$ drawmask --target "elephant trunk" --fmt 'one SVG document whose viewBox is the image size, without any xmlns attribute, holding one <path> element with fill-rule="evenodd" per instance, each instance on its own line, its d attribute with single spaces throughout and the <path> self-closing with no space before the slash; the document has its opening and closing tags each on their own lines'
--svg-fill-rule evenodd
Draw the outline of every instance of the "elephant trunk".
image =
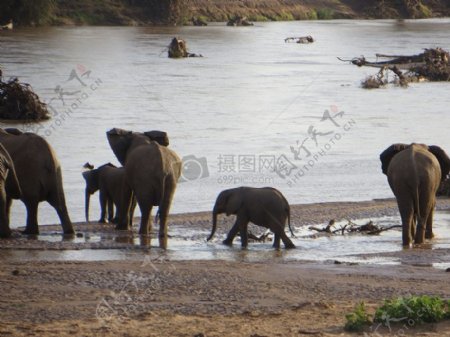
<svg viewBox="0 0 450 337">
<path fill-rule="evenodd" d="M 90 198 L 90 194 L 87 188 L 86 187 L 85 194 L 85 216 L 86 222 L 89 222 L 89 210 Z"/>
<path fill-rule="evenodd" d="M 207 241 L 210 241 L 213 237 L 215 233 L 217 226 L 217 217 L 218 213 L 216 209 L 214 209 L 213 212 L 212 219 L 213 225 L 212 230 L 210 235 L 207 239 Z"/>
</svg>

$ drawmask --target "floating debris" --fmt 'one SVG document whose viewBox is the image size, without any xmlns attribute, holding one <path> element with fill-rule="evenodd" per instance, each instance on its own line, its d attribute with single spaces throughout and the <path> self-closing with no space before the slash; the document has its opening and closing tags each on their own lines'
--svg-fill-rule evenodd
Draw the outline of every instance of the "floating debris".
<svg viewBox="0 0 450 337">
<path fill-rule="evenodd" d="M 46 104 L 40 101 L 38 95 L 34 93 L 30 85 L 25 83 L 19 83 L 18 78 L 13 78 L 4 83 L 1 76 L 1 69 L 0 71 L 0 119 L 7 120 L 12 120 L 37 121 L 50 119 L 50 116 Z"/>
<path fill-rule="evenodd" d="M 389 83 L 393 83 L 405 87 L 411 82 L 432 81 L 450 81 L 450 57 L 449 52 L 441 48 L 435 48 L 431 49 L 425 49 L 423 53 L 407 56 L 394 55 L 376 54 L 377 58 L 389 58 L 389 60 L 378 62 L 370 62 L 363 56 L 349 60 L 338 58 L 339 60 L 351 63 L 360 67 L 364 66 L 380 68 L 378 74 L 366 78 L 362 83 L 362 88 L 377 88 L 382 87 Z M 394 80 L 390 82 L 386 79 L 389 71 L 395 74 Z"/>
<path fill-rule="evenodd" d="M 314 41 L 313 37 L 309 35 L 308 36 L 296 37 L 289 37 L 285 38 L 285 41 L 286 43 L 293 42 L 301 44 L 306 44 L 313 43 Z"/>
<path fill-rule="evenodd" d="M 174 37 L 168 47 L 168 57 L 171 58 L 176 58 L 197 57 L 202 57 L 202 55 L 200 54 L 189 53 L 187 50 L 187 46 L 185 40 L 175 37 Z"/>
</svg>

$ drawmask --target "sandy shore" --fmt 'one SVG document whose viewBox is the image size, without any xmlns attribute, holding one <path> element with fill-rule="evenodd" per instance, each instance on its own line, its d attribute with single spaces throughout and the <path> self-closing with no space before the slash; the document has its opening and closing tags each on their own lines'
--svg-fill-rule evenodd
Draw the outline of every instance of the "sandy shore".
<svg viewBox="0 0 450 337">
<path fill-rule="evenodd" d="M 69 241 L 45 242 L 23 238 L 16 233 L 13 239 L 0 241 L 0 251 L 3 260 L 0 272 L 0 286 L 2 290 L 0 301 L 0 336 L 235 336 L 341 336 L 352 335 L 343 331 L 345 316 L 358 302 L 364 301 L 371 312 L 385 298 L 414 294 L 429 294 L 450 298 L 449 273 L 426 265 L 359 265 L 303 262 L 267 261 L 254 263 L 218 260 L 206 261 L 171 261 L 163 256 L 147 255 L 145 248 L 139 261 L 33 261 L 8 259 L 7 253 L 15 249 L 27 249 L 31 250 L 100 248 Z M 397 214 L 394 200 L 381 200 L 355 203 L 334 203 L 293 206 L 293 222 L 295 227 L 325 223 L 331 219 L 355 219 Z M 393 326 L 391 331 L 373 326 L 372 336 L 399 335 L 414 336 L 450 336 L 450 322 L 414 327 Z M 171 228 L 187 225 L 210 231 L 210 214 L 206 212 L 171 216 Z M 427 259 L 439 254 L 444 261 L 450 257 L 450 249 L 422 250 L 417 248 L 397 252 L 405 256 L 423 254 Z M 106 226 L 78 224 L 76 229 L 82 233 L 112 230 Z M 220 225 L 218 236 L 222 238 L 231 224 L 228 220 L 227 225 Z M 450 200 L 439 200 L 438 209 L 450 208 Z M 59 227 L 44 226 L 42 232 L 60 230 Z M 117 245 L 127 245 L 119 241 Z"/>
</svg>

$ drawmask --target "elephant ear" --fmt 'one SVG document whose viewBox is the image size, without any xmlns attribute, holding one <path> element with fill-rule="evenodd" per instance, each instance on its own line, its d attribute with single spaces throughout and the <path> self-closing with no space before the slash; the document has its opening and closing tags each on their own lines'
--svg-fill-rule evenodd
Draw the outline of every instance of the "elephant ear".
<svg viewBox="0 0 450 337">
<path fill-rule="evenodd" d="M 226 207 L 226 214 L 227 216 L 231 214 L 237 214 L 240 208 L 242 207 L 243 199 L 241 191 L 239 189 L 232 192 L 229 196 L 227 200 Z"/>
<path fill-rule="evenodd" d="M 121 164 L 124 165 L 125 163 L 127 152 L 131 144 L 132 137 L 132 131 L 128 131 L 123 129 L 114 128 L 106 132 L 109 144 L 115 155 Z"/>
<path fill-rule="evenodd" d="M 382 172 L 387 175 L 387 172 L 390 162 L 395 155 L 402 151 L 410 146 L 411 145 L 399 143 L 398 144 L 394 144 L 390 146 L 380 154 L 380 160 L 382 164 Z"/>
<path fill-rule="evenodd" d="M 169 139 L 167 133 L 163 131 L 153 130 L 154 131 L 150 131 L 144 132 L 144 135 L 151 139 L 153 141 L 155 141 L 159 143 L 160 145 L 165 146 L 167 147 L 169 144 Z"/>
<path fill-rule="evenodd" d="M 444 150 L 438 146 L 433 145 L 428 147 L 429 151 L 436 157 L 439 162 L 441 170 L 441 181 L 444 181 L 447 177 L 450 171 L 450 159 Z"/>
</svg>

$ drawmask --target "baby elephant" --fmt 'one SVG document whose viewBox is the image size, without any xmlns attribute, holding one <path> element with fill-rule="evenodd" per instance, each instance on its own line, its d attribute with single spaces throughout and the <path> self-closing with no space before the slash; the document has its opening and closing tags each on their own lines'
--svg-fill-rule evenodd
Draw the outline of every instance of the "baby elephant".
<svg viewBox="0 0 450 337">
<path fill-rule="evenodd" d="M 102 223 L 106 223 L 106 213 L 108 210 L 108 223 L 117 223 L 116 219 L 114 216 L 114 205 L 116 208 L 116 214 L 122 203 L 122 193 L 125 176 L 125 168 L 119 168 L 110 163 L 105 164 L 95 169 L 93 165 L 86 163 L 83 167 L 89 169 L 81 174 L 86 181 L 85 200 L 85 213 L 86 221 L 89 222 L 89 210 L 90 196 L 99 190 L 100 192 L 99 198 L 101 209 L 101 215 L 98 222 Z M 130 212 L 130 222 L 134 212 L 135 203 L 133 203 Z"/>
<path fill-rule="evenodd" d="M 234 238 L 239 230 L 241 237 L 241 243 L 243 248 L 247 247 L 248 243 L 248 238 L 247 227 L 249 222 L 264 227 L 269 228 L 275 235 L 273 247 L 279 250 L 281 238 L 286 248 L 295 248 L 295 246 L 285 233 L 284 230 L 287 218 L 291 233 L 293 234 L 290 224 L 290 207 L 287 201 L 280 191 L 270 187 L 258 188 L 244 187 L 240 187 L 222 191 L 218 196 L 215 203 L 213 211 L 213 225 L 211 234 L 207 240 L 211 240 L 216 230 L 217 220 L 217 215 L 223 213 L 236 215 L 236 221 L 223 243 L 227 245 L 231 245 Z"/>
</svg>

